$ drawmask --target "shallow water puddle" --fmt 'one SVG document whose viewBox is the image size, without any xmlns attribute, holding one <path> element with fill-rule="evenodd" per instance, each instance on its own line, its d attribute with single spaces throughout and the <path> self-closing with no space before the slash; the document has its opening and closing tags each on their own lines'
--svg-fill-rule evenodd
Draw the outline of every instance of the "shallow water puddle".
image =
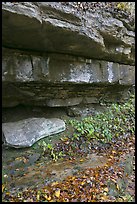
<svg viewBox="0 0 137 204">
<path fill-rule="evenodd" d="M 47 162 L 36 163 L 33 165 L 27 167 L 27 168 L 22 167 L 14 170 L 14 174 L 11 172 L 8 173 L 12 175 L 7 175 L 9 176 L 7 186 L 8 184 L 9 189 L 13 188 L 13 192 L 15 189 L 19 189 L 25 187 L 42 187 L 48 184 L 49 183 L 57 181 L 61 181 L 67 177 L 67 176 L 71 176 L 76 174 L 78 171 L 83 170 L 87 168 L 94 168 L 103 166 L 107 163 L 107 159 L 105 156 L 101 156 L 94 154 L 90 154 L 85 158 L 79 158 L 72 161 L 72 160 L 67 161 Z"/>
</svg>

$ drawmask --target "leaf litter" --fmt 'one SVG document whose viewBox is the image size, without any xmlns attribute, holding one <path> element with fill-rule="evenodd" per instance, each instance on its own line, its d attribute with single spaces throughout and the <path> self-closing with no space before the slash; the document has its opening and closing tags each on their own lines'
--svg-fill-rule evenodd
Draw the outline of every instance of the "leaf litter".
<svg viewBox="0 0 137 204">
<path fill-rule="evenodd" d="M 90 139 L 87 141 L 85 137 L 88 131 L 87 128 L 86 133 L 82 131 L 82 136 L 77 136 L 76 132 L 74 137 L 66 136 L 60 140 L 61 141 L 55 145 L 56 151 L 62 151 L 66 154 L 64 157 L 60 158 L 56 161 L 52 161 L 47 163 L 41 160 L 27 167 L 25 171 L 22 165 L 15 169 L 14 174 L 9 175 L 9 172 L 3 173 L 4 180 L 2 183 L 2 198 L 3 202 L 127 202 L 134 201 L 135 195 L 135 138 L 134 131 L 128 131 L 133 126 L 133 122 L 128 115 L 129 108 L 126 113 L 128 120 L 124 117 L 125 124 L 127 131 L 122 127 L 125 131 L 118 132 L 109 142 L 101 142 L 96 139 Z M 23 161 L 25 166 L 28 162 L 27 158 L 24 157 L 20 158 L 16 158 L 17 163 Z M 25 186 L 17 186 L 15 181 L 22 183 L 24 179 Z M 16 172 L 24 172 L 20 175 Z M 53 149 L 50 145 L 50 150 Z M 55 155 L 55 148 L 54 153 Z"/>
</svg>

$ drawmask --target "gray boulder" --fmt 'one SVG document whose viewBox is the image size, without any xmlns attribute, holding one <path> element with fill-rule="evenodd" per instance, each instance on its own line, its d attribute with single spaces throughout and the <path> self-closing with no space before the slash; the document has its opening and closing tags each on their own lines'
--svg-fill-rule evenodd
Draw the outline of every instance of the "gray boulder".
<svg viewBox="0 0 137 204">
<path fill-rule="evenodd" d="M 65 124 L 63 120 L 55 118 L 50 119 L 40 118 L 30 118 L 22 120 L 15 122 L 2 123 L 2 129 L 4 136 L 4 143 L 8 146 L 14 147 L 17 148 L 29 147 L 33 145 L 34 143 L 43 138 L 50 135 L 56 134 L 65 130 Z"/>
</svg>

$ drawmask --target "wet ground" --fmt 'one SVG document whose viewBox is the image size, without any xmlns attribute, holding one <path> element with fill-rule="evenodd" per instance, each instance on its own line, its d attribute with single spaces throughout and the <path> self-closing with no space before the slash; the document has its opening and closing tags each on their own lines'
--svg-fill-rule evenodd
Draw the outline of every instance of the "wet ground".
<svg viewBox="0 0 137 204">
<path fill-rule="evenodd" d="M 41 187 L 49 183 L 56 181 L 61 181 L 67 177 L 67 176 L 71 176 L 75 174 L 80 170 L 82 170 L 88 167 L 91 168 L 95 168 L 98 166 L 103 166 L 107 162 L 107 158 L 105 156 L 101 156 L 94 154 L 88 154 L 86 158 L 77 158 L 72 160 L 74 161 L 60 159 L 56 163 L 47 157 L 41 157 L 42 151 L 36 142 L 33 147 L 21 149 L 16 149 L 9 147 L 5 147 L 3 144 L 2 153 L 2 161 L 3 165 L 2 170 L 4 183 L 6 183 L 6 188 L 10 190 L 10 192 L 15 192 L 20 189 L 27 187 L 33 188 L 36 187 Z M 3 122 L 11 122 L 23 119 L 30 117 L 45 117 L 47 118 L 56 117 L 60 118 L 64 120 L 72 119 L 66 115 L 65 109 L 49 109 L 37 107 L 32 108 L 23 106 L 19 106 L 11 109 L 7 108 L 3 109 Z M 59 134 L 53 135 L 48 137 L 43 140 L 47 143 L 54 144 L 58 142 L 60 138 L 67 135 L 72 133 L 71 129 L 67 127 L 65 131 Z"/>
<path fill-rule="evenodd" d="M 4 184 L 6 192 L 10 192 L 10 194 L 17 194 L 19 191 L 27 189 L 35 188 L 39 189 L 51 183 L 62 181 L 69 176 L 74 176 L 88 168 L 95 169 L 99 167 L 103 169 L 105 165 L 109 162 L 113 161 L 109 168 L 113 171 L 113 166 L 116 166 L 116 171 L 118 171 L 117 168 L 121 168 L 125 161 L 126 155 L 130 153 L 134 154 L 134 143 L 133 138 L 128 138 L 125 143 L 125 144 L 119 141 L 113 146 L 108 149 L 107 148 L 108 154 L 103 150 L 103 146 L 101 146 L 101 154 L 97 151 L 92 151 L 85 156 L 78 156 L 70 160 L 61 158 L 57 162 L 50 160 L 52 159 L 45 155 L 42 156 L 42 150 L 37 143 L 29 148 L 20 149 L 16 149 L 9 147 L 2 146 L 2 183 Z M 37 108 L 33 110 L 33 115 L 29 108 L 24 111 L 25 106 L 21 109 L 15 108 L 17 110 L 11 111 L 5 109 L 3 116 L 3 122 L 15 121 L 18 120 L 33 116 L 38 117 L 57 117 L 67 121 L 67 120 L 71 119 L 65 114 L 64 110 L 58 112 L 58 109 L 53 113 L 46 111 L 47 110 Z M 44 139 L 46 143 L 54 144 L 58 143 L 63 136 L 71 135 L 73 130 L 67 126 L 66 130 L 62 133 L 50 136 Z M 128 192 L 134 197 L 135 192 L 134 191 L 135 187 L 134 179 L 134 175 L 131 175 L 128 182 L 129 183 Z M 126 152 L 120 157 L 121 153 L 117 154 L 118 150 L 120 152 Z"/>
<path fill-rule="evenodd" d="M 31 148 L 19 149 L 5 148 L 3 145 L 3 155 L 2 153 L 3 163 L 2 171 L 3 177 L 3 183 L 6 188 L 5 189 L 6 192 L 10 192 L 10 195 L 17 196 L 19 192 L 31 190 L 36 189 L 41 189 L 48 185 L 52 185 L 61 182 L 65 181 L 70 176 L 74 177 L 80 174 L 82 177 L 81 173 L 91 169 L 96 172 L 100 168 L 100 172 L 104 171 L 107 168 L 105 175 L 107 174 L 107 178 L 106 182 L 110 179 L 115 182 L 115 176 L 118 180 L 117 174 L 119 173 L 121 179 L 122 172 L 123 167 L 127 166 L 128 162 L 133 158 L 131 157 L 132 149 L 130 145 L 131 153 L 128 152 L 129 148 L 125 149 L 125 153 L 116 155 L 116 150 L 109 150 L 110 154 L 106 154 L 106 152 L 100 154 L 96 153 L 87 154 L 87 157 L 80 157 L 78 156 L 70 160 L 61 158 L 57 162 L 53 161 L 47 157 L 41 156 L 41 152 L 36 148 Z M 135 175 L 130 173 L 127 181 L 128 185 L 127 188 L 127 193 L 134 198 L 135 194 Z M 87 177 L 88 178 L 93 178 L 92 174 Z M 99 178 L 102 178 L 102 174 L 101 172 Z M 113 198 L 114 200 L 114 196 L 109 196 Z M 96 176 L 99 173 L 95 173 Z M 52 139 L 48 138 L 50 141 Z M 54 140 L 55 143 L 55 137 Z"/>
<path fill-rule="evenodd" d="M 95 168 L 99 166 L 101 167 L 102 166 L 107 162 L 107 158 L 104 156 L 99 156 L 95 154 L 90 154 L 83 158 L 78 158 L 78 157 L 74 160 L 68 160 L 64 161 L 61 159 L 56 162 L 52 161 L 49 161 L 45 158 L 40 158 L 40 154 L 30 150 L 29 149 L 25 150 L 21 150 L 3 149 L 3 166 L 4 182 L 7 183 L 7 188 L 14 192 L 18 189 L 21 189 L 27 187 L 33 188 L 36 187 L 42 187 L 52 182 L 58 181 L 62 181 L 64 179 L 68 176 L 70 176 L 75 175 L 78 171 L 83 170 L 88 167 L 89 168 Z"/>
</svg>

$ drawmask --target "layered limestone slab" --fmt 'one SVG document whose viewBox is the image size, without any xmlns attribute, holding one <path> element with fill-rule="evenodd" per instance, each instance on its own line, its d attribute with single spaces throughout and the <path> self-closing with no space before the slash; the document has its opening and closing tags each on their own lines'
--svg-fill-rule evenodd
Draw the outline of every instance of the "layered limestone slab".
<svg viewBox="0 0 137 204">
<path fill-rule="evenodd" d="M 9 2 L 2 2 L 2 39 L 3 46 L 11 48 L 33 51 L 48 52 L 60 53 L 69 54 L 91 58 L 95 59 L 99 59 L 133 65 L 135 61 L 134 57 L 135 51 L 135 31 L 129 28 L 132 23 L 129 18 L 120 18 L 118 14 L 114 16 L 112 15 L 113 13 L 103 11 L 103 9 L 99 9 L 95 12 L 80 13 L 76 10 L 68 5 L 69 6 L 63 6 L 58 2 L 17 2 L 13 3 Z"/>
<path fill-rule="evenodd" d="M 128 94 L 129 88 L 135 84 L 135 47 L 134 14 L 132 10 L 132 18 L 121 14 L 117 12 L 106 11 L 105 9 L 100 9 L 83 12 L 78 12 L 71 3 L 64 5 L 60 2 L 2 2 L 2 43 L 3 47 L 2 54 L 2 107 L 13 107 L 21 104 L 25 105 L 57 107 L 66 107 L 75 106 L 83 104 L 98 104 L 101 100 L 112 102 L 116 101 L 120 102 L 124 99 L 128 99 Z"/>
<path fill-rule="evenodd" d="M 44 82 L 48 82 L 52 83 L 59 82 L 64 83 L 62 82 L 83 83 L 96 83 L 100 82 L 107 83 L 114 83 L 118 82 L 121 84 L 126 84 L 130 85 L 134 84 L 135 74 L 135 70 L 134 66 L 121 64 L 117 63 L 100 60 L 96 60 L 72 56 L 68 55 L 56 54 L 46 54 L 45 56 L 35 55 L 31 53 L 30 54 L 22 52 L 15 50 L 3 49 L 2 73 L 3 82 L 9 81 L 14 82 L 29 82 L 33 81 Z"/>
<path fill-rule="evenodd" d="M 65 130 L 65 123 L 63 120 L 55 118 L 48 119 L 42 118 L 30 118 L 26 119 L 15 122 L 4 123 L 2 124 L 3 138 L 6 145 L 11 146 L 17 148 L 29 147 L 39 140 L 50 135 L 56 134 L 61 132 Z"/>
<path fill-rule="evenodd" d="M 98 102 L 100 97 L 104 94 L 108 94 L 106 88 L 108 86 L 116 85 L 117 86 L 125 86 L 125 88 L 131 86 L 135 83 L 135 67 L 130 65 L 125 65 L 117 63 L 100 60 L 96 60 L 73 56 L 60 54 L 52 54 L 40 55 L 23 51 L 5 49 L 4 47 L 3 51 L 2 80 L 3 80 L 2 93 L 2 103 L 3 107 L 11 107 L 20 104 L 35 105 L 39 105 L 52 107 L 69 106 L 77 105 L 82 102 L 93 103 Z M 113 98 L 114 89 L 112 87 L 112 94 L 111 98 Z M 119 94 L 118 88 L 116 93 Z M 124 89 L 119 87 L 121 91 Z"/>
</svg>

